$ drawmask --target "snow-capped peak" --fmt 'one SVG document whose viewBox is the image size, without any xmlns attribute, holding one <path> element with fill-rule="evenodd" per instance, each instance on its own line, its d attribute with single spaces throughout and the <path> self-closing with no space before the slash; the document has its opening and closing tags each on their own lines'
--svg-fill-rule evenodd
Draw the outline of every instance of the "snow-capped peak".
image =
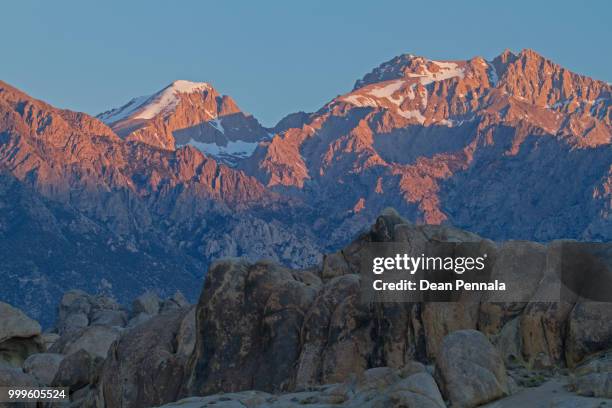
<svg viewBox="0 0 612 408">
<path fill-rule="evenodd" d="M 160 91 L 152 95 L 135 98 L 131 100 L 122 107 L 108 111 L 98 115 L 99 119 L 108 124 L 117 122 L 125 118 L 146 120 L 151 119 L 161 113 L 172 111 L 177 105 L 179 101 L 178 94 L 190 94 L 196 92 L 201 92 L 209 90 L 213 88 L 207 82 L 194 82 L 183 80 L 176 80 Z"/>
<path fill-rule="evenodd" d="M 174 80 L 168 87 L 164 88 L 161 92 L 163 92 L 169 89 L 176 93 L 190 93 L 202 91 L 211 89 L 211 84 L 204 82 L 195 82 L 184 80 Z"/>
<path fill-rule="evenodd" d="M 176 94 L 188 94 L 208 90 L 211 88 L 209 84 L 204 82 L 199 83 L 182 80 L 177 80 L 156 94 L 147 101 L 145 106 L 133 119 L 151 119 L 161 113 L 164 112 L 170 111 L 175 108 L 179 101 Z"/>
<path fill-rule="evenodd" d="M 424 85 L 454 77 L 463 77 L 464 71 L 462 66 L 466 63 L 462 61 L 438 61 L 410 54 L 403 54 L 392 59 L 382 64 L 356 82 L 354 90 L 370 85 L 397 79 L 402 79 L 417 78 Z"/>
<path fill-rule="evenodd" d="M 465 78 L 465 62 L 459 61 L 437 61 L 411 55 L 404 55 L 394 59 L 390 62 L 383 64 L 371 73 L 365 76 L 363 80 L 358 81 L 353 91 L 339 98 L 339 102 L 347 102 L 358 107 L 367 107 L 393 109 L 396 113 L 408 119 L 413 119 L 420 123 L 426 122 L 422 111 L 427 108 L 428 98 L 428 91 L 426 87 L 430 84 L 454 78 Z M 410 106 L 404 106 L 404 102 L 410 99 Z"/>
</svg>

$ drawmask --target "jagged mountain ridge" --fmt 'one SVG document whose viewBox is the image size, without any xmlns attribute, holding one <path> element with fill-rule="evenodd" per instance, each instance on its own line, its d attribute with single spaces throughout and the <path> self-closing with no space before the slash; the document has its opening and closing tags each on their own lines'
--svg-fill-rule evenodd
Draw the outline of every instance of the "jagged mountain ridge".
<svg viewBox="0 0 612 408">
<path fill-rule="evenodd" d="M 129 141 L 137 141 L 171 151 L 180 146 L 190 145 L 194 146 L 203 152 L 231 165 L 241 158 L 249 156 L 260 141 L 269 139 L 269 132 L 253 116 L 243 113 L 233 99 L 226 95 L 220 95 L 210 84 L 178 80 L 150 96 L 134 98 L 120 108 L 112 109 L 96 116 L 106 123 L 120 136 Z"/>
<path fill-rule="evenodd" d="M 376 213 L 391 199 L 402 197 L 398 202 L 389 203 L 400 207 L 414 219 L 429 223 L 449 222 L 498 239 L 515 238 L 546 240 L 562 237 L 610 239 L 610 204 L 612 87 L 608 84 L 573 73 L 529 50 L 516 54 L 506 51 L 490 62 L 478 57 L 465 61 L 434 61 L 411 55 L 397 57 L 381 65 L 356 83 L 353 91 L 335 98 L 298 127 L 288 129 L 262 145 L 239 166 L 276 191 L 299 192 L 311 201 L 328 202 L 332 200 L 345 211 Z M 519 186 L 509 180 L 530 180 Z M 493 208 L 505 213 L 499 220 Z"/>
<path fill-rule="evenodd" d="M 211 260 L 229 256 L 245 256 L 253 260 L 268 257 L 298 268 L 317 263 L 322 250 L 332 250 L 347 243 L 384 208 L 393 205 L 415 222 L 455 224 L 494 239 L 525 238 L 545 241 L 556 238 L 609 240 L 611 235 L 612 152 L 610 148 L 611 86 L 570 72 L 527 49 L 519 54 L 505 52 L 490 62 L 478 57 L 468 61 L 435 61 L 409 55 L 393 58 L 359 80 L 352 91 L 329 102 L 317 112 L 292 114 L 278 124 L 271 139 L 267 130 L 250 157 L 232 157 L 231 168 L 190 145 L 182 146 L 180 137 L 207 134 L 217 119 L 226 130 L 231 117 L 244 117 L 230 97 L 220 96 L 209 84 L 177 82 L 151 96 L 99 116 L 111 126 L 85 114 L 57 109 L 0 82 L 0 167 L 9 179 L 47 204 L 22 220 L 33 231 L 47 223 L 60 225 L 50 237 L 68 229 L 75 231 L 70 240 L 84 244 L 70 250 L 81 263 L 98 248 L 115 248 L 129 258 L 136 253 L 147 261 L 124 270 L 113 269 L 112 279 L 93 272 L 88 281 L 74 280 L 85 289 L 122 285 L 121 274 L 130 274 L 134 282 L 150 282 L 171 292 L 180 286 L 171 271 L 174 267 L 185 279 L 203 272 Z M 48 259 L 34 257 L 24 273 L 36 284 L 61 276 L 64 280 L 68 270 L 42 268 Z M 44 321 L 52 320 L 52 312 L 42 307 L 31 314 Z M 12 302 L 29 310 L 37 302 L 32 299 Z M 242 126 L 236 125 L 237 139 L 253 135 Z M 129 299 L 136 289 L 118 291 L 121 300 Z M 14 288 L 6 288 L 0 297 L 17 296 Z M 58 299 L 56 290 L 47 297 L 49 306 Z M 29 245 L 26 234 L 15 245 Z M 40 216 L 51 205 L 51 216 Z"/>
</svg>

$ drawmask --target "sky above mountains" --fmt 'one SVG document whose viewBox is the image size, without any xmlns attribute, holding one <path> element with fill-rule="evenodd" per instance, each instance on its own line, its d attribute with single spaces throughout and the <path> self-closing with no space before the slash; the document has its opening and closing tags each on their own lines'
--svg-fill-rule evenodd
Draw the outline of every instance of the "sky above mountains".
<svg viewBox="0 0 612 408">
<path fill-rule="evenodd" d="M 376 66 L 398 54 L 411 53 L 435 59 L 465 59 L 478 55 L 491 59 L 506 47 L 518 52 L 523 48 L 531 48 L 573 71 L 606 81 L 612 81 L 612 27 L 607 20 L 612 13 L 612 2 L 592 1 L 585 4 L 529 1 L 497 2 L 416 2 L 383 1 L 318 1 L 298 2 L 276 1 L 189 1 L 175 2 L 153 1 L 58 2 L 30 1 L 3 4 L 3 20 L 0 31 L 3 41 L 0 78 L 39 98 L 58 106 L 95 114 L 123 104 L 133 97 L 153 93 L 176 79 L 209 82 L 221 92 L 232 96 L 244 110 L 254 114 L 263 124 L 271 126 L 289 112 L 316 110 L 332 98 L 351 89 L 355 81 Z"/>
</svg>

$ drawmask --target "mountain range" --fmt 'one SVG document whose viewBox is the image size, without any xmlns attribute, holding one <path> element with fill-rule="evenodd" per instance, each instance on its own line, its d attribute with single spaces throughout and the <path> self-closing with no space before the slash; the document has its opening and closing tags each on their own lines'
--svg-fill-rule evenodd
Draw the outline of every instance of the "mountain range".
<svg viewBox="0 0 612 408">
<path fill-rule="evenodd" d="M 304 268 L 319 262 L 323 251 L 335 250 L 350 241 L 386 207 L 393 206 L 415 223 L 452 224 L 495 240 L 524 239 L 547 241 L 560 238 L 606 241 L 612 237 L 612 85 L 571 72 L 529 49 L 516 54 L 508 50 L 491 60 L 477 57 L 464 61 L 436 61 L 406 53 L 385 62 L 357 81 L 351 91 L 335 98 L 313 113 L 291 113 L 272 128 L 265 128 L 251 115 L 242 111 L 231 97 L 219 93 L 210 83 L 178 80 L 149 96 L 138 97 L 96 116 L 56 108 L 0 81 L 0 237 L 1 273 L 8 278 L 0 291 L 0 299 L 23 308 L 46 325 L 54 319 L 52 307 L 67 287 L 109 293 L 124 301 L 151 287 L 166 296 L 178 289 L 194 300 L 209 262 L 224 257 L 271 258 L 293 267 Z"/>
</svg>

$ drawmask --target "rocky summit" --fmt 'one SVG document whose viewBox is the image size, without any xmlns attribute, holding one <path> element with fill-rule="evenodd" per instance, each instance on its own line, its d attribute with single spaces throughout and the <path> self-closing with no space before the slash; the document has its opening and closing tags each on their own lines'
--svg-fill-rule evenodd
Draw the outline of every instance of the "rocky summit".
<svg viewBox="0 0 612 408">
<path fill-rule="evenodd" d="M 150 95 L 139 97 L 95 117 L 50 106 L 0 81 L 0 256 L 0 273 L 7 278 L 0 289 L 0 299 L 22 308 L 48 328 L 53 322 L 53 309 L 66 287 L 114 296 L 124 305 L 144 289 L 153 289 L 166 298 L 179 289 L 192 301 L 197 297 L 203 276 L 213 260 L 239 256 L 251 261 L 269 259 L 297 269 L 320 263 L 323 254 L 345 246 L 388 205 L 396 208 L 409 220 L 420 224 L 455 225 L 494 240 L 523 239 L 544 242 L 556 239 L 607 241 L 612 237 L 612 101 L 610 84 L 574 73 L 529 49 L 516 53 L 507 50 L 491 60 L 477 57 L 464 61 L 439 61 L 408 54 L 392 58 L 358 80 L 352 90 L 333 99 L 314 113 L 292 113 L 268 130 L 229 97 L 218 92 L 211 83 L 179 80 Z"/>
<path fill-rule="evenodd" d="M 189 304 L 179 292 L 164 299 L 149 291 L 140 295 L 126 308 L 110 297 L 73 290 L 63 294 L 54 328 L 43 332 L 38 324 L 20 311 L 3 303 L 0 307 L 8 317 L 0 328 L 0 384 L 68 386 L 73 407 L 261 407 L 432 407 L 600 407 L 612 403 L 610 354 L 612 349 L 612 330 L 600 322 L 612 319 L 612 308 L 577 297 L 567 297 L 561 302 L 532 302 L 558 278 L 555 251 L 562 242 L 556 241 L 546 245 L 525 241 L 494 242 L 454 227 L 413 224 L 387 209 L 369 229 L 339 251 L 326 254 L 322 263 L 309 269 L 291 269 L 272 261 L 251 262 L 231 258 L 211 265 L 197 304 Z M 466 302 L 370 303 L 360 301 L 358 263 L 363 251 L 372 242 L 407 242 L 416 250 L 431 242 L 472 242 L 486 247 L 493 260 L 492 273 L 523 281 L 525 268 L 531 265 L 529 289 L 523 302 L 493 302 L 482 294 Z"/>
<path fill-rule="evenodd" d="M 110 125 L 115 132 L 127 140 L 136 141 L 169 150 L 186 145 L 196 146 L 201 151 L 231 165 L 241 158 L 249 156 L 260 142 L 269 138 L 269 132 L 252 116 L 242 112 L 231 97 L 219 94 L 210 84 L 178 80 L 153 95 L 133 99 L 123 106 L 98 115 L 97 118 Z"/>
</svg>

